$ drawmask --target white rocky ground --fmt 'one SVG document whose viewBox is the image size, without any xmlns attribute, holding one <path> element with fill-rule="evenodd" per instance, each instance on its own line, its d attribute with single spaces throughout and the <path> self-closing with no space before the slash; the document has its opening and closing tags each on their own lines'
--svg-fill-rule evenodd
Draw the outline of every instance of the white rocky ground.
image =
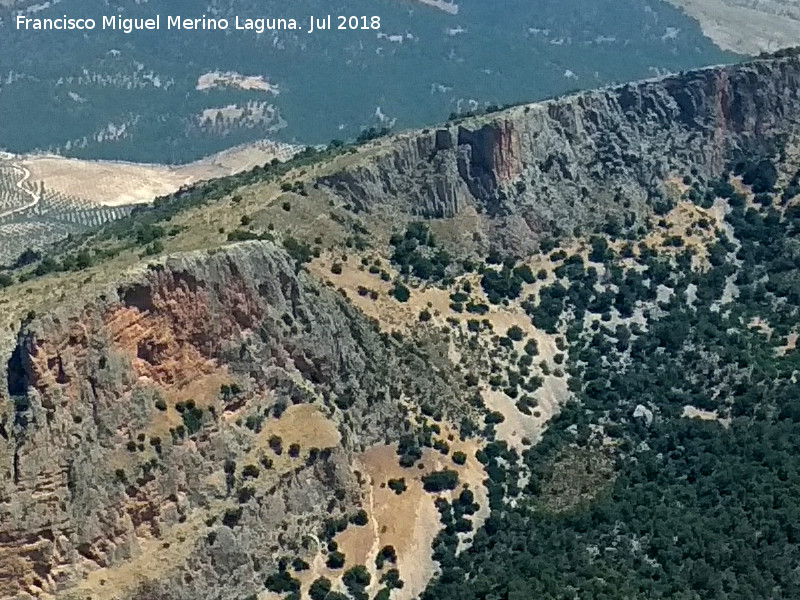
<svg viewBox="0 0 800 600">
<path fill-rule="evenodd" d="M 698 20 L 705 34 L 723 49 L 751 55 L 756 55 L 762 52 L 771 52 L 782 48 L 800 44 L 800 4 L 795 0 L 668 0 L 673 4 L 683 9 L 691 16 Z"/>
</svg>

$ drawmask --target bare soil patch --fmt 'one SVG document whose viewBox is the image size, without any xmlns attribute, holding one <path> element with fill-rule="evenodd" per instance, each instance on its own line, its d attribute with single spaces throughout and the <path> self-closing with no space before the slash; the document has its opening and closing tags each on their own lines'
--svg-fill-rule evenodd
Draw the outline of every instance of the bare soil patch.
<svg viewBox="0 0 800 600">
<path fill-rule="evenodd" d="M 720 416 L 717 411 L 712 411 L 700 409 L 691 405 L 687 405 L 683 407 L 682 417 L 711 421 L 715 421 L 727 427 L 730 423 L 730 418 L 725 418 Z"/>
<path fill-rule="evenodd" d="M 452 1 L 442 0 L 416 0 L 419 2 L 426 5 L 440 10 L 449 14 L 454 15 L 458 14 L 459 10 L 459 5 Z"/>
<path fill-rule="evenodd" d="M 301 575 L 304 591 L 316 578 L 324 576 L 339 586 L 342 573 L 353 566 L 364 565 L 369 571 L 373 580 L 368 590 L 373 594 L 382 587 L 379 582 L 381 574 L 389 568 L 397 567 L 405 587 L 392 593 L 394 600 L 410 600 L 422 592 L 437 570 L 432 557 L 432 544 L 441 527 L 435 500 L 438 496 L 423 490 L 422 478 L 429 473 L 446 468 L 459 472 L 459 488 L 440 495 L 451 501 L 465 485 L 472 490 L 480 509 L 474 517 L 474 526 L 478 528 L 488 514 L 488 498 L 482 482 L 487 475 L 474 455 L 480 444 L 474 440 L 449 442 L 452 450 L 449 457 L 434 450 L 425 449 L 419 463 L 422 467 L 405 468 L 399 465 L 396 445 L 384 445 L 373 447 L 355 459 L 353 467 L 362 479 L 362 504 L 369 517 L 367 525 L 360 527 L 352 525 L 334 538 L 346 558 L 344 569 L 332 570 L 325 565 L 325 557 L 321 554 L 314 559 L 311 569 Z M 397 565 L 387 564 L 381 572 L 376 568 L 375 559 L 381 549 L 388 545 L 393 546 L 397 554 Z M 407 489 L 398 495 L 388 485 L 389 479 L 404 479 Z M 468 456 L 465 465 L 456 465 L 450 458 L 453 452 L 460 450 Z M 451 429 L 442 426 L 443 436 Z"/>
<path fill-rule="evenodd" d="M 38 185 L 43 182 L 46 189 L 68 196 L 88 200 L 102 206 L 115 206 L 151 202 L 155 197 L 171 194 L 182 186 L 193 184 L 203 180 L 231 175 L 271 161 L 275 158 L 285 160 L 291 157 L 297 148 L 289 145 L 264 141 L 223 152 L 190 164 L 177 166 L 107 161 L 88 161 L 51 155 L 33 155 L 18 157 L 14 162 L 30 172 L 29 182 Z"/>
</svg>

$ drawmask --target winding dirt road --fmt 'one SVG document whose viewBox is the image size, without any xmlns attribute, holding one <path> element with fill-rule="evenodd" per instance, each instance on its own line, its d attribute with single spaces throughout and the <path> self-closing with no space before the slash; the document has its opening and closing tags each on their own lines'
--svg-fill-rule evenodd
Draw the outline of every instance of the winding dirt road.
<svg viewBox="0 0 800 600">
<path fill-rule="evenodd" d="M 34 207 L 41 201 L 41 196 L 24 185 L 30 179 L 30 171 L 25 167 L 9 162 L 9 167 L 14 170 L 22 174 L 22 178 L 17 181 L 15 185 L 23 194 L 27 194 L 31 197 L 31 201 L 21 207 L 16 208 L 0 212 L 0 218 L 11 216 Z M 1 154 L 0 159 L 4 158 Z"/>
</svg>

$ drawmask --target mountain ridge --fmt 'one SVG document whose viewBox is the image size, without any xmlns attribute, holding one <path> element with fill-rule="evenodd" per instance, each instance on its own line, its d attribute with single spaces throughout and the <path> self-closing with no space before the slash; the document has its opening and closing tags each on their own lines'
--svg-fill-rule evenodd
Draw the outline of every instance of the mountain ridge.
<svg viewBox="0 0 800 600">
<path fill-rule="evenodd" d="M 488 213 L 516 212 L 530 204 L 530 215 L 502 225 L 521 229 L 521 236 L 532 232 L 529 225 L 521 221 L 564 223 L 564 230 L 590 223 L 593 206 L 607 201 L 612 191 L 588 187 L 588 195 L 581 187 L 602 180 L 604 186 L 619 180 L 622 194 L 640 205 L 654 190 L 651 182 L 692 165 L 708 177 L 718 176 L 736 152 L 765 154 L 773 152 L 786 123 L 796 128 L 799 101 L 796 94 L 800 73 L 796 53 L 784 52 L 785 58 L 759 60 L 734 66 L 718 66 L 586 92 L 551 101 L 515 107 L 501 113 L 479 118 L 476 122 L 442 127 L 431 132 L 404 137 L 387 155 L 371 159 L 367 164 L 320 181 L 357 207 L 364 208 L 365 198 L 394 203 L 401 194 L 407 198 L 404 210 L 425 217 L 454 216 L 465 203 L 479 204 Z M 554 214 L 535 202 L 536 196 L 550 198 L 561 210 Z M 402 191 L 390 180 L 396 172 L 406 187 Z M 522 193 L 511 189 L 518 182 L 527 187 Z M 754 79 L 764 83 L 765 88 L 753 89 Z M 591 198 L 585 205 L 575 198 Z"/>
<path fill-rule="evenodd" d="M 0 296 L 4 333 L 0 341 L 0 521 L 12 525 L 0 535 L 0 595 L 16 598 L 181 598 L 191 595 L 224 600 L 306 593 L 323 577 L 340 594 L 411 598 L 455 562 L 442 546 L 481 547 L 505 510 L 504 493 L 521 505 L 519 483 L 539 473 L 516 463 L 521 456 L 545 455 L 554 440 L 535 445 L 548 423 L 576 418 L 575 431 L 592 440 L 592 429 L 576 416 L 583 392 L 576 353 L 599 365 L 578 343 L 609 345 L 587 324 L 588 342 L 561 317 L 564 301 L 589 304 L 595 329 L 616 326 L 617 350 L 654 330 L 676 354 L 680 329 L 661 331 L 658 319 L 689 293 L 689 282 L 670 282 L 671 271 L 689 270 L 696 303 L 735 297 L 728 289 L 738 239 L 725 216 L 772 200 L 756 197 L 755 184 L 787 191 L 763 219 L 774 223 L 778 209 L 791 216 L 800 188 L 791 183 L 800 132 L 800 53 L 795 51 L 741 65 L 698 71 L 475 117 L 434 129 L 302 154 L 290 162 L 186 188 L 7 274 Z M 634 395 L 618 417 L 637 432 L 663 420 L 668 411 Z M 757 165 L 753 176 L 723 173 L 742 155 Z M 611 459 L 602 454 L 590 471 L 613 481 Z M 593 422 L 602 448 L 613 428 Z M 372 500 L 379 494 L 390 510 L 380 513 Z M 358 303 L 375 303 L 369 318 Z M 602 452 L 625 452 L 611 443 Z"/>
</svg>

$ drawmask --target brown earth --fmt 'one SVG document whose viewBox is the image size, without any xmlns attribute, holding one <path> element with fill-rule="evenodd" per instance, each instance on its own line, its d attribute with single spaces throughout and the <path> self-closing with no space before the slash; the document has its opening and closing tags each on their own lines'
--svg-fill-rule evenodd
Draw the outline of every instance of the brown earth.
<svg viewBox="0 0 800 600">
<path fill-rule="evenodd" d="M 293 146 L 265 141 L 225 151 L 190 164 L 177 166 L 107 161 L 88 161 L 49 155 L 31 155 L 15 157 L 14 162 L 30 172 L 30 182 L 37 185 L 43 182 L 46 189 L 71 197 L 87 200 L 103 206 L 115 206 L 149 202 L 159 196 L 167 195 L 184 186 L 208 179 L 230 175 L 259 166 L 276 158 L 283 160 L 289 159 L 296 150 Z"/>
</svg>

